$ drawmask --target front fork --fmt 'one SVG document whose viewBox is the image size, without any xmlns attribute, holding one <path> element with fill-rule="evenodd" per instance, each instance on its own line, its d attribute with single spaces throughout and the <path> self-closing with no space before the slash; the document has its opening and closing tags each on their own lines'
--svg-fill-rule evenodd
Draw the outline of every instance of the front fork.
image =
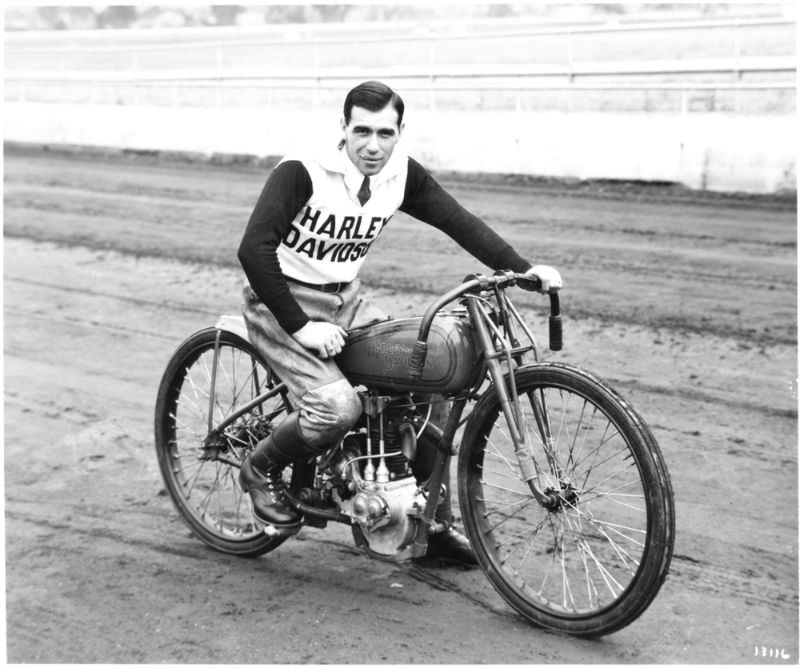
<svg viewBox="0 0 800 670">
<path fill-rule="evenodd" d="M 544 397 L 539 397 L 534 390 L 527 393 L 533 412 L 549 468 L 549 473 L 542 472 L 529 443 L 530 438 L 525 427 L 520 399 L 517 389 L 514 371 L 521 362 L 521 349 L 516 342 L 507 342 L 502 334 L 476 299 L 467 299 L 467 307 L 481 348 L 485 355 L 487 368 L 495 387 L 514 447 L 514 452 L 523 477 L 537 501 L 544 506 L 553 506 L 557 500 L 557 487 L 548 486 L 547 491 L 542 488 L 542 482 L 546 481 L 546 474 L 552 474 L 557 480 L 561 478 L 555 455 L 552 433 Z M 500 358 L 504 359 L 509 370 L 506 376 L 500 363 Z M 512 337 L 510 323 L 506 323 L 506 332 Z M 500 346 L 495 345 L 490 328 Z M 508 316 L 504 311 L 504 319 Z"/>
</svg>

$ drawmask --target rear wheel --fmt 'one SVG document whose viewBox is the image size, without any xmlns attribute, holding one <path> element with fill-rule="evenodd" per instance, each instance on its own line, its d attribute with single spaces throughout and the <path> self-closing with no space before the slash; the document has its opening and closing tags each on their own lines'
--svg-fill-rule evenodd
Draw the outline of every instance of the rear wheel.
<svg viewBox="0 0 800 670">
<path fill-rule="evenodd" d="M 598 636 L 620 629 L 641 615 L 655 597 L 668 571 L 674 540 L 674 510 L 670 480 L 658 446 L 644 422 L 624 400 L 598 379 L 578 369 L 558 364 L 537 364 L 518 369 L 515 374 L 530 467 L 548 500 L 538 502 L 523 475 L 497 393 L 492 389 L 480 399 L 466 429 L 458 463 L 459 496 L 465 527 L 484 571 L 500 595 L 519 612 L 540 626 L 577 635 Z"/>
<path fill-rule="evenodd" d="M 282 386 L 249 342 L 229 332 L 208 328 L 192 335 L 176 350 L 165 371 L 158 392 L 155 420 L 155 437 L 158 462 L 168 493 L 185 521 L 202 540 L 217 550 L 243 556 L 256 556 L 275 549 L 286 537 L 268 537 L 253 514 L 249 496 L 241 490 L 238 480 L 239 465 L 258 441 L 266 437 L 290 410 Z M 210 429 L 260 394 L 271 389 L 273 396 L 243 414 L 218 434 L 209 438 Z M 288 478 L 292 472 L 290 467 L 283 475 Z"/>
</svg>

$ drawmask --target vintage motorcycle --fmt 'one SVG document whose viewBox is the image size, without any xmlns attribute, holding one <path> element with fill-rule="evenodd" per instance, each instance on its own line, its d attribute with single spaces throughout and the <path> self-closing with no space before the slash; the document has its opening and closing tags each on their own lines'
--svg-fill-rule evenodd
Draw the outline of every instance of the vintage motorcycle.
<svg viewBox="0 0 800 670">
<path fill-rule="evenodd" d="M 540 362 L 536 340 L 506 292 L 512 286 L 535 289 L 530 276 L 500 271 L 492 276 L 472 275 L 433 302 L 421 317 L 390 320 L 350 331 L 346 347 L 335 360 L 362 398 L 364 411 L 358 423 L 339 444 L 322 456 L 289 466 L 284 472 L 288 500 L 302 513 L 304 524 L 320 528 L 333 521 L 350 525 L 356 543 L 372 554 L 403 560 L 424 555 L 451 456 L 457 456 L 457 493 L 463 524 L 484 573 L 501 596 L 522 615 L 539 626 L 580 636 L 602 636 L 628 625 L 647 609 L 667 575 L 674 544 L 674 508 L 670 479 L 657 442 L 643 420 L 626 401 L 593 374 L 563 363 Z M 288 538 L 263 528 L 253 515 L 249 497 L 239 488 L 237 470 L 247 453 L 292 411 L 286 389 L 248 341 L 242 317 L 222 316 L 216 325 L 193 334 L 180 345 L 167 366 L 159 388 L 155 416 L 155 439 L 159 465 L 168 492 L 181 515 L 200 539 L 218 551 L 253 557 L 275 549 Z M 550 292 L 550 349 L 561 349 L 561 321 L 558 292 Z M 423 445 L 435 455 L 430 477 L 418 482 L 413 465 Z M 433 398 L 449 400 L 450 412 L 442 426 L 430 421 Z"/>
</svg>

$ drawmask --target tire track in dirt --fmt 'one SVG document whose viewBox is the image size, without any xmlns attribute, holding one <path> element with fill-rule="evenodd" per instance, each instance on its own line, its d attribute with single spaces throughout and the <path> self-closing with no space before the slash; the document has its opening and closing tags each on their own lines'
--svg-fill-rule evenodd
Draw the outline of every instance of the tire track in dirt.
<svg viewBox="0 0 800 670">
<path fill-rule="evenodd" d="M 133 532 L 136 526 L 126 523 L 124 529 L 108 527 L 108 514 L 91 515 L 85 510 L 83 505 L 58 502 L 59 513 L 57 519 L 65 509 L 72 509 L 74 514 L 81 519 L 76 523 L 72 517 L 67 521 L 58 521 L 40 511 L 45 507 L 39 499 L 27 500 L 9 497 L 6 501 L 6 515 L 9 519 L 63 533 L 78 534 L 94 539 L 112 540 L 126 546 L 133 546 L 148 549 L 158 553 L 162 553 L 200 560 L 208 560 L 208 556 L 204 556 L 204 546 L 198 543 L 196 550 L 188 550 L 136 536 Z M 36 508 L 38 513 L 24 512 L 21 507 Z M 150 527 L 142 524 L 142 529 L 150 533 Z M 112 514 L 121 510 L 109 510 Z M 96 522 L 98 526 L 86 525 Z M 158 518 L 158 514 L 153 514 L 153 518 Z M 115 519 L 112 523 L 119 524 Z"/>
<path fill-rule="evenodd" d="M 7 516 L 11 520 L 55 532 L 54 541 L 51 545 L 39 543 L 37 551 L 45 553 L 49 550 L 81 552 L 76 549 L 65 548 L 55 539 L 61 534 L 82 535 L 93 540 L 109 540 L 126 549 L 136 548 L 149 550 L 148 561 L 158 556 L 158 570 L 162 575 L 172 573 L 179 577 L 185 572 L 171 568 L 172 558 L 180 557 L 206 565 L 230 561 L 230 557 L 215 553 L 198 542 L 195 548 L 184 548 L 168 541 L 158 542 L 137 533 L 137 523 L 131 523 L 131 514 L 126 512 L 121 519 L 113 513 L 114 521 L 120 527 L 92 526 L 107 523 L 108 513 L 91 515 L 77 505 L 72 506 L 80 516 L 80 523 L 56 521 L 41 512 L 41 502 L 35 499 L 25 500 L 11 498 L 7 502 Z M 743 574 L 720 568 L 711 563 L 676 554 L 668 578 L 669 588 L 676 589 L 677 583 L 695 592 L 699 591 L 714 595 L 734 595 L 748 604 L 760 603 L 792 613 L 797 611 L 798 598 L 786 593 L 775 580 L 764 576 L 753 570 Z M 374 559 L 389 566 L 395 571 L 438 590 L 453 593 L 470 605 L 510 621 L 520 621 L 520 617 L 506 606 L 497 607 L 453 581 L 445 578 L 433 571 L 412 563 L 398 564 L 386 559 Z M 346 557 L 367 556 L 363 552 L 335 540 L 306 538 L 306 542 L 327 546 Z M 22 635 L 31 634 L 49 620 L 48 608 L 38 607 L 35 612 L 28 612 L 38 623 L 34 626 L 22 626 Z M 765 560 L 776 564 L 781 562 L 781 556 L 763 550 L 753 549 L 754 565 L 762 564 Z M 140 529 L 150 535 L 150 525 L 142 524 Z M 51 620 L 56 623 L 60 617 L 54 615 Z M 37 513 L 31 513 L 30 508 L 37 508 Z M 159 517 L 158 512 L 147 516 Z"/>
<path fill-rule="evenodd" d="M 179 311 L 218 317 L 218 312 L 211 310 L 175 302 L 145 299 L 123 294 L 97 290 L 84 287 L 76 287 L 15 276 L 5 275 L 3 281 L 14 282 L 30 286 L 34 286 L 58 292 L 75 293 L 82 295 L 107 298 L 137 306 L 149 307 L 174 311 Z"/>
<path fill-rule="evenodd" d="M 243 225 L 250 213 L 251 204 L 247 198 L 216 200 L 206 192 L 165 188 L 141 189 L 118 184 L 98 185 L 94 184 L 65 186 L 58 183 L 36 184 L 20 184 L 13 181 L 6 184 L 5 207 L 11 214 L 13 222 L 15 210 L 78 215 L 101 216 L 111 208 L 116 209 L 118 219 L 142 222 L 143 214 L 151 216 L 154 207 L 162 206 L 171 225 L 191 227 L 197 217 L 191 214 L 214 212 L 221 213 Z M 654 243 L 675 247 L 678 242 L 684 243 L 675 251 L 704 258 L 713 249 L 718 255 L 723 247 L 743 247 L 749 249 L 749 255 L 770 255 L 773 263 L 793 264 L 793 259 L 775 259 L 774 249 L 796 249 L 796 242 L 787 231 L 775 231 L 785 239 L 779 240 L 754 238 L 752 230 L 730 238 L 724 234 L 690 233 L 680 229 L 668 228 L 664 230 L 644 227 L 598 225 L 582 220 L 570 222 L 568 229 L 564 224 L 542 222 L 539 226 L 539 240 L 544 243 L 586 247 L 586 233 L 593 234 L 591 247 L 623 248 L 630 252 L 644 253 L 652 251 Z M 512 228 L 530 226 L 531 220 L 505 219 L 496 221 Z M 721 255 L 730 257 L 730 251 Z M 712 272 L 708 278 L 717 277 Z M 12 225 L 10 233 L 16 232 Z M 741 254 L 740 259 L 749 257 Z"/>
<path fill-rule="evenodd" d="M 55 315 L 39 313 L 33 311 L 16 308 L 9 308 L 4 311 L 11 315 L 27 317 L 40 320 L 45 323 L 68 325 L 103 330 L 123 335 L 131 335 L 144 336 L 171 342 L 175 339 L 169 335 L 151 330 L 143 330 L 128 326 L 117 326 L 90 319 L 65 315 Z"/>
<path fill-rule="evenodd" d="M 248 199 L 220 194 L 213 194 L 195 189 L 160 188 L 155 186 L 144 188 L 134 184 L 72 184 L 59 179 L 49 180 L 45 183 L 30 183 L 9 179 L 5 185 L 5 204 L 7 208 L 47 212 L 52 211 L 68 213 L 100 213 L 118 205 L 124 200 L 127 206 L 118 210 L 122 218 L 136 218 L 140 211 L 151 212 L 153 207 L 161 206 L 191 211 L 200 208 L 205 211 L 226 212 L 244 222 L 250 214 L 251 204 Z M 774 233 L 784 239 L 760 238 L 751 231 L 740 230 L 738 235 L 730 236 L 736 229 L 722 228 L 714 234 L 687 231 L 677 228 L 652 228 L 621 225 L 610 229 L 608 225 L 597 225 L 585 220 L 565 223 L 545 219 L 541 223 L 542 232 L 563 242 L 565 233 L 574 236 L 586 233 L 598 234 L 593 243 L 614 247 L 620 239 L 631 238 L 627 242 L 630 248 L 646 249 L 656 241 L 673 245 L 677 242 L 700 243 L 710 247 L 749 245 L 756 249 L 793 249 L 797 246 L 789 231 L 776 229 Z M 531 225 L 529 219 L 499 218 L 497 223 L 508 224 L 511 228 Z M 93 201 L 98 201 L 94 208 Z"/>
<path fill-rule="evenodd" d="M 103 542 L 108 560 L 140 571 L 145 563 L 161 577 L 182 581 L 186 579 L 186 568 L 199 563 L 191 569 L 201 573 L 218 570 L 225 566 L 234 566 L 245 560 L 216 553 L 194 539 L 195 544 L 175 544 L 172 537 L 165 535 L 163 543 L 144 537 L 152 534 L 151 524 L 137 520 L 137 515 L 121 510 L 93 514 L 77 505 L 67 505 L 68 511 L 72 507 L 75 518 L 70 513 L 69 522 L 54 521 L 37 499 L 25 500 L 9 500 L 12 509 L 8 514 L 10 521 L 25 524 L 36 532 L 42 529 L 55 532 L 49 534 L 50 541 L 38 541 L 35 554 L 43 556 L 56 551 L 80 557 L 84 550 L 74 547 L 64 548 L 57 538 L 67 535 L 77 540 L 81 535 L 93 543 Z M 345 563 L 357 560 L 365 560 L 385 566 L 377 571 L 388 570 L 398 578 L 407 577 L 421 584 L 455 595 L 466 605 L 513 623 L 520 623 L 520 618 L 508 608 L 493 606 L 452 581 L 440 577 L 432 571 L 419 566 L 398 564 L 388 560 L 374 560 L 352 546 L 334 540 L 306 537 L 302 542 L 322 548 L 332 563 L 338 563 L 337 553 Z M 22 638 L 33 644 L 35 631 L 57 624 L 61 616 L 45 605 L 29 606 L 22 604 L 15 607 L 22 625 L 13 627 L 16 643 Z M 348 586 L 351 598 L 374 598 L 390 601 L 398 615 L 397 623 L 404 623 L 403 610 L 427 605 L 427 599 L 419 599 L 412 594 L 376 592 L 369 581 L 353 581 Z M 256 612 L 252 605 L 233 598 L 215 604 L 222 614 L 248 615 Z M 297 584 L 285 583 L 270 587 L 271 598 L 296 598 Z M 291 581 L 324 581 L 324 577 L 315 577 L 300 573 L 287 566 L 283 571 L 294 576 Z M 82 658 L 79 647 L 68 649 L 66 658 Z M 124 627 L 105 639 L 114 643 L 116 635 L 125 633 Z M 180 569 L 173 564 L 176 557 L 183 559 Z M 391 622 L 392 618 L 377 614 L 378 618 Z M 131 649 L 120 649 L 121 654 L 130 653 Z M 136 559 L 126 560 L 125 555 L 133 555 Z M 199 656 L 196 648 L 192 657 Z M 109 541 L 115 548 L 109 550 Z"/>
<path fill-rule="evenodd" d="M 729 595 L 739 598 L 747 605 L 758 603 L 790 612 L 798 612 L 798 598 L 796 594 L 788 593 L 776 576 L 764 573 L 763 569 L 745 569 L 737 571 L 725 568 L 711 561 L 696 559 L 686 555 L 674 554 L 668 580 L 680 582 L 685 590 L 702 591 L 710 594 Z M 769 563 L 785 569 L 785 562 L 780 554 L 748 546 L 745 558 L 752 566 L 762 566 Z"/>
<path fill-rule="evenodd" d="M 668 272 L 658 269 L 657 263 L 612 262 L 603 257 L 580 259 L 581 272 L 585 275 L 584 286 L 565 294 L 564 301 L 571 319 L 602 319 L 608 323 L 666 329 L 678 332 L 703 333 L 771 344 L 796 344 L 796 325 L 787 322 L 792 316 L 792 307 L 786 300 L 796 287 L 796 280 L 765 272 L 758 274 L 739 273 L 734 288 L 727 271 L 699 271 L 695 268 L 675 268 Z M 106 218 L 94 222 L 102 234 L 46 232 L 27 228 L 8 231 L 14 226 L 7 223 L 5 238 L 55 243 L 67 247 L 87 248 L 99 251 L 114 251 L 136 258 L 173 259 L 227 269 L 239 268 L 233 261 L 235 250 L 231 241 L 239 232 L 229 234 L 215 233 L 218 244 L 200 240 L 187 223 L 169 227 L 171 235 L 182 234 L 193 240 L 183 248 L 175 248 L 164 236 L 162 224 L 112 233 L 116 221 Z M 364 270 L 364 280 L 371 288 L 404 291 L 431 297 L 438 292 L 427 279 L 408 274 L 408 270 L 380 260 Z M 627 296 L 618 300 L 603 293 L 596 296 L 581 295 L 589 288 L 610 282 Z M 726 298 L 723 304 L 713 297 L 716 289 L 738 295 L 745 290 L 759 297 L 753 300 Z M 670 295 L 646 297 L 646 289 L 654 285 L 669 286 Z M 759 316 L 761 312 L 774 312 L 773 295 L 778 304 L 784 303 L 780 320 Z M 663 304 L 681 304 L 676 310 L 654 310 L 653 299 Z M 609 280 L 609 276 L 629 276 L 624 284 Z M 431 267 L 433 262 L 422 258 L 419 267 Z M 695 290 L 698 285 L 705 286 L 703 291 Z M 564 262 L 565 268 L 576 264 Z"/>
</svg>

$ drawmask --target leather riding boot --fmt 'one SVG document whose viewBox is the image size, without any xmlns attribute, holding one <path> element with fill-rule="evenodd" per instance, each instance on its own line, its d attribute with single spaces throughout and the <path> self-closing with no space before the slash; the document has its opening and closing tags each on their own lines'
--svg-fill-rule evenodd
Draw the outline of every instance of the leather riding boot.
<svg viewBox="0 0 800 670">
<path fill-rule="evenodd" d="M 453 520 L 450 491 L 449 467 L 443 478 L 443 490 L 440 501 L 436 508 L 435 519 L 445 525 L 444 530 L 429 535 L 425 559 L 436 559 L 440 562 L 468 566 L 477 566 L 478 562 L 468 539 L 453 526 Z"/>
<path fill-rule="evenodd" d="M 434 559 L 442 563 L 473 567 L 479 564 L 468 539 L 451 525 L 447 525 L 444 531 L 429 535 L 425 559 Z"/>
<path fill-rule="evenodd" d="M 282 479 L 282 470 L 291 463 L 316 454 L 317 450 L 307 445 L 301 436 L 297 422 L 297 413 L 292 413 L 269 436 L 258 443 L 253 451 L 242 463 L 239 475 L 239 481 L 242 489 L 250 494 L 256 519 L 281 531 L 293 531 L 299 529 L 301 522 L 301 514 L 287 502 L 284 497 L 285 485 Z"/>
<path fill-rule="evenodd" d="M 454 528 L 450 491 L 449 459 L 442 479 L 443 489 L 435 514 L 435 519 L 446 527 L 442 531 L 429 535 L 426 555 L 419 560 L 426 560 L 433 559 L 441 563 L 465 566 L 477 566 L 478 562 L 468 539 L 461 533 Z M 436 454 L 437 446 L 435 440 L 425 438 L 424 433 L 418 445 L 417 452 L 413 466 L 413 471 L 418 481 L 422 482 L 430 478 L 437 459 Z"/>
</svg>

